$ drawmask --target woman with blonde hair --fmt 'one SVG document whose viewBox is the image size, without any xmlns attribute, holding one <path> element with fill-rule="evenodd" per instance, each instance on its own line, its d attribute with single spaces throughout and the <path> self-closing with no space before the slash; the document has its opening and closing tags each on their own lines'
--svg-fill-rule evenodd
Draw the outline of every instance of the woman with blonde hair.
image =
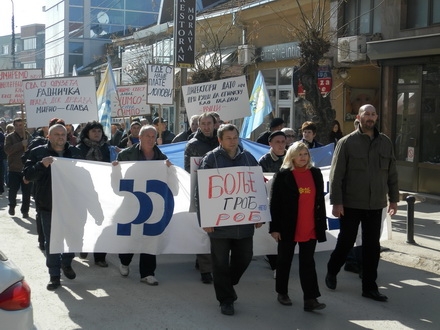
<svg viewBox="0 0 440 330">
<path fill-rule="evenodd" d="M 288 292 L 288 283 L 295 246 L 299 244 L 299 271 L 301 286 L 303 291 L 304 311 L 322 310 L 327 306 L 317 300 L 320 295 L 315 266 L 314 255 L 316 243 L 326 241 L 326 214 L 324 200 L 324 186 L 323 177 L 319 168 L 314 167 L 306 144 L 299 141 L 294 143 L 289 147 L 280 170 L 274 177 L 270 198 L 270 210 L 272 219 L 269 231 L 278 244 L 278 249 L 276 287 L 279 302 L 284 305 L 292 305 Z"/>
</svg>

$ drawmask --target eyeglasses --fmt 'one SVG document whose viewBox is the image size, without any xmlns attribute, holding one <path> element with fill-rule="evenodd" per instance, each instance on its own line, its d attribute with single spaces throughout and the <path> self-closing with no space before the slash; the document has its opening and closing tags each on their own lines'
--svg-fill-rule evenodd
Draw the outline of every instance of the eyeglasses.
<svg viewBox="0 0 440 330">
<path fill-rule="evenodd" d="M 295 138 L 295 135 L 286 135 L 287 138 Z"/>
</svg>

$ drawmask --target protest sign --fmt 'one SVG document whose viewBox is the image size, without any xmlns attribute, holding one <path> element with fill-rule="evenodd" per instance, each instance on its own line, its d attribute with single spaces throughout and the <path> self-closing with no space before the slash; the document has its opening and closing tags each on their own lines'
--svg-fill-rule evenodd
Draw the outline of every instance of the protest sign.
<svg viewBox="0 0 440 330">
<path fill-rule="evenodd" d="M 42 78 L 42 69 L 25 69 L 21 70 L 0 70 L 0 104 L 24 104 L 24 95 L 22 83 L 23 80 L 31 79 L 35 79 Z"/>
<path fill-rule="evenodd" d="M 173 91 L 174 71 L 172 66 L 162 65 L 148 65 L 148 85 L 147 102 L 150 104 L 157 104 L 161 105 L 166 104 L 173 104 Z"/>
<path fill-rule="evenodd" d="M 197 170 L 199 197 L 199 203 L 201 222 L 201 227 L 211 227 L 248 224 L 271 221 L 269 207 L 263 173 L 261 167 L 257 166 L 241 166 L 239 167 L 232 167 Z"/>
<path fill-rule="evenodd" d="M 147 103 L 147 85 L 129 85 L 125 86 L 117 86 L 117 93 L 112 93 L 112 103 L 111 108 L 112 112 L 111 116 L 112 118 L 119 117 L 125 117 L 138 116 L 150 114 L 150 107 Z"/>
<path fill-rule="evenodd" d="M 249 116 L 249 98 L 245 76 L 237 77 L 221 80 L 205 83 L 182 86 L 182 91 L 188 118 L 194 115 L 200 115 L 206 112 L 217 112 L 222 120 L 226 121 Z"/>
<path fill-rule="evenodd" d="M 197 183 L 197 171 L 200 165 L 203 158 L 204 157 L 191 157 L 190 160 L 190 184 L 191 182 L 190 191 L 190 201 L 191 201 L 190 205 L 189 212 L 196 212 L 196 206 L 194 202 L 195 190 Z"/>
<path fill-rule="evenodd" d="M 75 77 L 57 78 L 34 80 L 27 80 L 23 81 L 24 95 L 27 117 L 27 123 L 29 127 L 34 127 L 47 126 L 49 121 L 55 117 L 61 118 L 67 123 L 82 123 L 95 120 L 98 120 L 95 79 L 91 76 L 85 77 Z"/>
</svg>

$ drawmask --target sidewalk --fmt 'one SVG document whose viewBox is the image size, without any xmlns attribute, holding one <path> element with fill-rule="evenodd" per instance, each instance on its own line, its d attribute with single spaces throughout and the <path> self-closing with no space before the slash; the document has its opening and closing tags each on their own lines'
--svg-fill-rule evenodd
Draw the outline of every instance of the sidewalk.
<svg viewBox="0 0 440 330">
<path fill-rule="evenodd" d="M 415 244 L 411 244 L 407 243 L 407 210 L 408 204 L 405 199 L 411 193 L 401 192 L 401 197 L 402 201 L 398 203 L 398 211 L 396 215 L 392 217 L 392 239 L 390 240 L 381 242 L 381 246 L 386 249 L 381 254 L 381 259 L 401 265 L 415 268 L 431 272 L 436 274 L 440 274 L 440 196 L 417 194 L 411 194 L 416 198 L 416 202 L 414 206 L 414 238 Z"/>
</svg>

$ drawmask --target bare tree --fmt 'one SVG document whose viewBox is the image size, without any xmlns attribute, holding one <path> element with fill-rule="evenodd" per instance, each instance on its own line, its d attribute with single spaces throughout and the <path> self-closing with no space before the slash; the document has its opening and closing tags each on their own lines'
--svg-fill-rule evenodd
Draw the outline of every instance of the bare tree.
<svg viewBox="0 0 440 330">
<path fill-rule="evenodd" d="M 335 112 L 332 107 L 329 95 L 323 96 L 318 85 L 318 71 L 321 60 L 330 49 L 331 45 L 330 34 L 326 28 L 329 18 L 324 0 L 320 0 L 312 5 L 312 14 L 307 16 L 298 0 L 296 0 L 300 13 L 300 25 L 295 28 L 296 35 L 299 41 L 300 51 L 300 79 L 305 91 L 305 99 L 310 102 L 311 106 L 307 109 L 306 118 L 309 117 L 313 122 L 317 124 L 318 130 L 317 134 L 321 142 L 325 144 L 328 143 L 328 132 L 331 131 L 335 117 Z"/>
</svg>

